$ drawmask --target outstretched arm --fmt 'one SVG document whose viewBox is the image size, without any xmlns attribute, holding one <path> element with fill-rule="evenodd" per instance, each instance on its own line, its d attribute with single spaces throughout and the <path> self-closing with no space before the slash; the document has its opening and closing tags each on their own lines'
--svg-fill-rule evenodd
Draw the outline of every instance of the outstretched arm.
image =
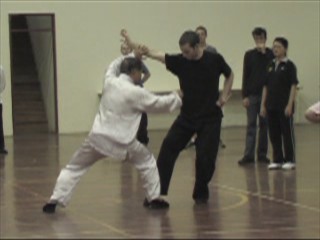
<svg viewBox="0 0 320 240">
<path fill-rule="evenodd" d="M 159 62 L 165 63 L 165 53 L 161 51 L 150 49 L 147 46 L 147 50 L 145 55 L 150 58 L 156 60 L 161 61 Z M 133 41 L 130 37 L 128 33 L 125 29 L 122 29 L 121 31 L 121 35 L 124 39 L 124 40 L 128 45 L 129 46 L 133 49 L 137 49 L 141 44 L 139 44 Z"/>
<path fill-rule="evenodd" d="M 133 52 L 127 55 L 123 55 L 114 60 L 108 67 L 108 68 L 105 73 L 105 78 L 109 78 L 119 76 L 120 72 L 120 66 L 122 62 L 125 58 L 132 57 L 140 58 L 144 53 L 145 55 L 146 50 L 144 46 L 140 46 L 140 44 Z"/>
<path fill-rule="evenodd" d="M 172 112 L 180 108 L 182 104 L 182 99 L 183 93 L 179 90 L 166 95 L 157 95 L 150 92 L 143 88 L 136 88 L 134 92 L 132 92 L 130 96 L 131 100 L 130 102 L 132 103 L 134 108 L 138 109 L 140 111 L 157 113 Z"/>
</svg>

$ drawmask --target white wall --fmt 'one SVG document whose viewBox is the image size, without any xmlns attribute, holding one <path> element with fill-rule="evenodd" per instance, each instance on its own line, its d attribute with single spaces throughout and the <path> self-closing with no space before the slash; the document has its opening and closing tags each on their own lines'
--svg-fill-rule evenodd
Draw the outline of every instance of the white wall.
<svg viewBox="0 0 320 240">
<path fill-rule="evenodd" d="M 41 86 L 41 90 L 48 123 L 48 127 L 50 132 L 55 132 L 56 125 L 55 110 L 54 87 L 54 81 L 53 50 L 52 46 L 53 42 L 53 36 L 50 30 L 45 32 L 41 31 L 30 31 L 30 37 L 32 45 L 35 61 L 37 68 L 38 76 Z M 33 29 L 51 29 L 51 16 L 28 16 L 27 19 L 28 28 L 32 30 Z"/>
<path fill-rule="evenodd" d="M 250 1 L 246 2 L 202 1 L 177 1 L 173 2 L 159 1 L 96 1 L 1 1 L 1 61 L 6 69 L 10 69 L 8 13 L 55 13 L 56 23 L 57 65 L 58 91 L 59 129 L 61 133 L 82 132 L 90 130 L 99 100 L 97 93 L 101 90 L 105 66 L 119 55 L 119 32 L 121 28 L 126 28 L 134 39 L 143 42 L 151 47 L 169 52 L 179 52 L 178 40 L 183 30 L 192 29 L 201 24 L 206 26 L 209 33 L 208 42 L 216 47 L 233 69 L 235 73 L 235 88 L 241 88 L 242 64 L 244 52 L 248 49 L 253 47 L 251 32 L 255 26 L 263 26 L 268 30 L 269 46 L 276 36 L 286 36 L 289 41 L 289 56 L 296 64 L 298 68 L 298 76 L 303 87 L 299 97 L 301 110 L 298 118 L 304 120 L 302 116 L 305 108 L 319 98 L 319 1 L 278 1 Z M 155 91 L 163 91 L 178 88 L 178 81 L 159 63 L 148 60 L 147 64 L 152 74 L 151 80 L 145 84 L 146 88 Z M 3 96 L 5 107 L 4 112 L 5 134 L 12 135 L 11 91 L 9 86 Z M 238 111 L 235 115 L 226 108 L 225 122 L 231 122 L 240 115 Z M 229 109 L 238 108 L 241 113 L 241 105 L 235 101 Z M 10 86 L 10 72 L 7 77 Z"/>
</svg>

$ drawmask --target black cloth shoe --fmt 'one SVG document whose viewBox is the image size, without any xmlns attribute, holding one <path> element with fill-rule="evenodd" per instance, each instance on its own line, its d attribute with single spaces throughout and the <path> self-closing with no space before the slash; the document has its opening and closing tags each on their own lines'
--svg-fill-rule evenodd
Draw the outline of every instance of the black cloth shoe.
<svg viewBox="0 0 320 240">
<path fill-rule="evenodd" d="M 147 208 L 154 209 L 165 209 L 169 208 L 169 203 L 163 199 L 155 199 L 149 202 L 146 198 L 143 203 L 143 206 Z"/>
<path fill-rule="evenodd" d="M 200 181 L 199 181 L 195 183 L 193 192 L 192 197 L 195 202 L 196 205 L 206 204 L 208 202 L 209 196 L 209 188 L 207 183 L 204 183 Z"/>
<path fill-rule="evenodd" d="M 8 154 L 8 151 L 5 149 L 0 149 L 0 154 Z"/>
<path fill-rule="evenodd" d="M 55 213 L 56 205 L 58 204 L 54 203 L 46 203 L 43 207 L 43 209 L 42 209 L 44 213 L 46 213 L 50 214 Z"/>
<path fill-rule="evenodd" d="M 250 164 L 254 163 L 254 159 L 244 158 L 243 158 L 239 160 L 238 163 L 238 164 L 243 166 L 244 165 Z"/>
<path fill-rule="evenodd" d="M 207 204 L 208 200 L 208 198 L 198 198 L 194 199 L 194 200 L 197 205 L 206 204 Z"/>
<path fill-rule="evenodd" d="M 260 157 L 259 159 L 258 157 L 258 162 L 265 163 L 269 164 L 270 163 L 270 159 L 266 157 Z"/>
</svg>

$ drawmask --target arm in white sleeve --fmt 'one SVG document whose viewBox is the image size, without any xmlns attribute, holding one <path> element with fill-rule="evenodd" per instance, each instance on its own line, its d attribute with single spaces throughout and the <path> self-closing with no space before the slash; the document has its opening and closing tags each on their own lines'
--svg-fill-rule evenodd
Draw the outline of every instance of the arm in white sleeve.
<svg viewBox="0 0 320 240">
<path fill-rule="evenodd" d="M 116 59 L 111 63 L 106 71 L 105 75 L 105 79 L 113 78 L 119 76 L 120 74 L 120 66 L 123 60 L 128 57 L 135 57 L 134 53 L 130 53 L 130 54 L 122 56 L 121 56 Z"/>
<path fill-rule="evenodd" d="M 182 106 L 182 101 L 180 97 L 177 92 L 173 92 L 169 94 L 165 95 L 156 95 L 142 88 L 138 88 L 140 89 L 137 89 L 137 94 L 135 99 L 133 103 L 135 107 L 136 108 L 141 111 L 148 112 L 158 113 L 167 112 L 172 112 L 178 109 Z"/>
</svg>

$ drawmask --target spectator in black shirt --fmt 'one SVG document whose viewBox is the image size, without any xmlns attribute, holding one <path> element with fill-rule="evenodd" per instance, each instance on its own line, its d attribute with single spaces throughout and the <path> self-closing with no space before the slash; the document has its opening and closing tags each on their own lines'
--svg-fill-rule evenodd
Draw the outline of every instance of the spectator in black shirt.
<svg viewBox="0 0 320 240">
<path fill-rule="evenodd" d="M 261 110 L 261 116 L 267 116 L 269 125 L 269 133 L 270 139 L 273 149 L 273 162 L 269 165 L 268 169 L 280 169 L 280 168 L 289 170 L 295 168 L 295 144 L 293 122 L 294 105 L 296 93 L 296 87 L 298 83 L 296 65 L 287 58 L 288 41 L 284 37 L 279 37 L 274 40 L 273 47 L 275 58 L 268 67 L 268 75 L 263 90 Z M 282 141 L 283 139 L 284 151 L 284 156 L 282 149 Z"/>
<path fill-rule="evenodd" d="M 162 144 L 157 162 L 160 177 L 161 189 L 161 195 L 167 195 L 172 174 L 175 162 L 179 154 L 184 148 L 192 136 L 197 132 L 196 151 L 196 161 L 195 165 L 196 171 L 194 190 L 192 196 L 196 203 L 207 203 L 209 196 L 208 184 L 213 176 L 220 138 L 221 122 L 223 114 L 221 108 L 226 102 L 230 94 L 233 81 L 233 74 L 231 69 L 220 54 L 213 54 L 200 48 L 199 43 L 199 37 L 197 33 L 193 31 L 185 31 L 178 42 L 182 53 L 178 54 L 167 54 L 154 50 L 148 49 L 148 57 L 159 61 L 165 64 L 167 69 L 179 78 L 180 88 L 183 93 L 183 104 L 180 113 L 170 129 Z M 219 95 L 219 78 L 222 73 L 225 77 L 224 88 Z M 131 41 L 126 31 L 122 31 L 122 35 L 131 46 L 135 47 L 138 45 Z"/>
<path fill-rule="evenodd" d="M 246 140 L 244 154 L 241 160 L 238 161 L 239 165 L 244 165 L 256 162 L 255 161 L 256 136 L 257 128 L 257 118 L 259 118 L 259 133 L 257 151 L 257 161 L 267 163 L 271 161 L 267 158 L 268 142 L 267 120 L 259 115 L 260 114 L 261 98 L 263 85 L 267 74 L 267 65 L 273 58 L 273 54 L 271 49 L 266 47 L 267 33 L 265 29 L 258 27 L 253 30 L 252 35 L 256 45 L 255 49 L 249 50 L 245 53 L 243 67 L 242 89 L 243 105 L 246 109 L 247 113 L 247 119 Z"/>
</svg>

